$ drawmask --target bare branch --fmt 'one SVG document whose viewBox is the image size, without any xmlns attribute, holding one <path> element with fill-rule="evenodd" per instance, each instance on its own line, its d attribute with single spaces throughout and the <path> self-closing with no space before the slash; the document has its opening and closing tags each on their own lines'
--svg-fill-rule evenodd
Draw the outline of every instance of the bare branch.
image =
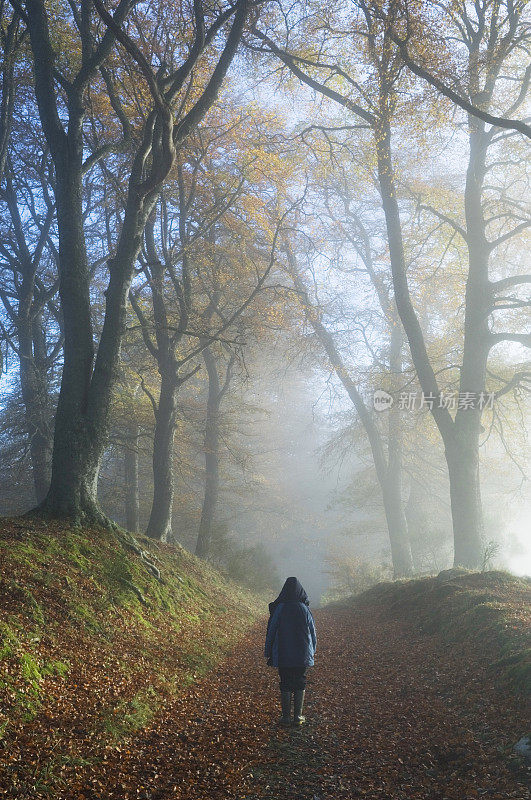
<svg viewBox="0 0 531 800">
<path fill-rule="evenodd" d="M 531 372 L 518 372 L 513 375 L 510 381 L 507 382 L 504 387 L 495 392 L 495 398 L 497 399 L 506 394 L 513 389 L 521 387 L 530 392 L 530 388 L 524 385 L 525 382 L 531 382 Z"/>
<path fill-rule="evenodd" d="M 15 96 L 14 70 L 16 54 L 25 33 L 19 38 L 18 33 L 20 18 L 18 12 L 14 10 L 12 18 L 7 27 L 3 43 L 2 88 L 2 95 L 0 105 L 0 183 L 2 179 L 5 167 L 11 128 Z"/>
<path fill-rule="evenodd" d="M 158 350 L 151 337 L 149 331 L 149 326 L 147 320 L 133 291 L 129 291 L 129 296 L 131 305 L 139 321 L 143 340 L 148 350 L 156 360 L 158 357 Z"/>
<path fill-rule="evenodd" d="M 179 361 L 180 366 L 196 356 L 233 324 L 253 301 L 261 290 L 276 261 L 276 251 L 278 239 L 281 233 L 284 220 L 303 199 L 303 197 L 292 203 L 288 209 L 283 213 L 276 226 L 271 248 L 269 263 L 257 282 L 256 286 L 247 298 L 240 306 L 220 327 L 213 335 L 206 335 L 200 345 L 196 349 Z"/>
<path fill-rule="evenodd" d="M 444 222 L 451 226 L 455 231 L 461 235 L 465 242 L 467 242 L 467 233 L 464 228 L 457 223 L 454 219 L 439 211 L 430 205 L 423 204 L 419 206 L 420 209 L 427 210 L 439 219 Z"/>
<path fill-rule="evenodd" d="M 506 332 L 502 333 L 490 334 L 489 339 L 491 348 L 499 343 L 508 341 L 522 344 L 523 346 L 531 348 L 531 334 L 519 334 Z"/>
<path fill-rule="evenodd" d="M 407 40 L 400 37 L 393 29 L 389 27 L 388 34 L 398 47 L 403 61 L 412 72 L 427 82 L 454 103 L 473 116 L 496 127 L 514 130 L 518 131 L 526 137 L 531 139 L 531 126 L 527 125 L 524 121 L 507 118 L 491 114 L 479 108 L 470 101 L 452 89 L 438 77 L 419 64 L 410 54 L 407 45 Z M 380 19 L 384 14 L 375 5 L 374 1 L 371 5 L 372 10 Z"/>
<path fill-rule="evenodd" d="M 363 119 L 371 126 L 375 125 L 376 119 L 373 114 L 352 100 L 311 77 L 297 65 L 295 56 L 291 55 L 280 48 L 264 33 L 253 26 L 252 31 L 257 37 L 266 44 L 270 51 L 283 63 L 287 66 L 292 73 L 308 86 L 340 104 Z"/>
<path fill-rule="evenodd" d="M 511 287 L 522 284 L 531 283 L 531 274 L 524 274 L 522 275 L 512 276 L 495 281 L 490 283 L 490 287 L 493 293 L 497 293 Z"/>
<path fill-rule="evenodd" d="M 491 252 L 498 247 L 504 242 L 517 235 L 521 232 L 527 228 L 531 226 L 531 220 L 526 220 L 513 228 L 513 229 L 500 236 L 495 240 L 489 243 L 489 248 Z"/>
</svg>

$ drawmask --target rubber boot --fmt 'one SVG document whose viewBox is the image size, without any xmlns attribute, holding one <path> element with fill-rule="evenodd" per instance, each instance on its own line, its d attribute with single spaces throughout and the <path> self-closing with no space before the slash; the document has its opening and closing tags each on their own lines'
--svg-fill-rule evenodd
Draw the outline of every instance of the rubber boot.
<svg viewBox="0 0 531 800">
<path fill-rule="evenodd" d="M 279 721 L 279 724 L 289 726 L 291 723 L 291 692 L 287 691 L 281 691 L 281 701 L 282 715 Z"/>
<path fill-rule="evenodd" d="M 303 707 L 304 703 L 305 694 L 305 690 L 298 690 L 294 692 L 294 720 L 293 724 L 296 726 L 301 726 L 305 722 L 305 718 L 302 714 Z"/>
</svg>

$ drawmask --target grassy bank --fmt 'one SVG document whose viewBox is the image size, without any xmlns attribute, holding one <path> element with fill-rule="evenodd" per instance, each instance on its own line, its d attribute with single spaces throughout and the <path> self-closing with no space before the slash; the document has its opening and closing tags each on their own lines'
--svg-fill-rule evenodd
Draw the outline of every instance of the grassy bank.
<svg viewBox="0 0 531 800">
<path fill-rule="evenodd" d="M 133 542 L 108 531 L 83 529 L 26 519 L 0 520 L 0 766 L 0 786 L 15 796 L 33 792 L 59 796 L 71 783 L 79 766 L 105 758 L 106 749 L 125 747 L 135 731 L 147 725 L 165 698 L 176 696 L 193 681 L 213 668 L 263 610 L 256 597 L 231 583 L 184 550 L 137 537 L 140 549 Z"/>
<path fill-rule="evenodd" d="M 517 577 L 505 572 L 495 571 L 480 573 L 448 570 L 436 577 L 381 583 L 344 602 L 350 605 L 360 606 L 377 604 L 383 606 L 386 612 L 409 621 L 429 633 L 437 632 L 450 643 L 468 642 L 478 648 L 491 667 L 493 676 L 499 682 L 522 694 L 531 694 L 531 579 Z"/>
</svg>

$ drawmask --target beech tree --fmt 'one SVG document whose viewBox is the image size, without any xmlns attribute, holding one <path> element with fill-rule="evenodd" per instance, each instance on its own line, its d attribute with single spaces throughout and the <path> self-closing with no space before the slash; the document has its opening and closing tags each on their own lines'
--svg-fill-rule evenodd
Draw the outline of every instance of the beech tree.
<svg viewBox="0 0 531 800">
<path fill-rule="evenodd" d="M 295 287 L 300 296 L 308 323 L 312 327 L 328 357 L 331 365 L 346 391 L 358 415 L 368 438 L 375 469 L 382 494 L 395 577 L 403 577 L 412 574 L 413 564 L 402 495 L 402 456 L 400 412 L 397 406 L 390 410 L 386 445 L 370 408 L 345 363 L 333 334 L 323 322 L 321 309 L 315 306 L 302 279 L 297 259 L 290 246 L 286 246 L 288 268 Z M 394 309 L 384 285 L 374 271 L 370 249 L 364 246 L 366 242 L 360 246 L 367 269 L 383 304 L 383 311 L 388 317 L 390 329 L 389 366 L 391 373 L 401 374 L 402 333 L 397 320 L 393 320 Z"/>
<path fill-rule="evenodd" d="M 393 273 L 397 306 L 408 337 L 413 359 L 424 394 L 435 399 L 432 412 L 444 442 L 449 471 L 456 563 L 473 568 L 480 566 L 483 553 L 483 519 L 481 501 L 478 448 L 483 407 L 478 400 L 485 395 L 487 364 L 490 350 L 501 341 L 512 341 L 531 346 L 531 336 L 527 334 L 494 332 L 488 322 L 498 303 L 499 292 L 530 281 L 528 275 L 514 275 L 499 281 L 491 281 L 489 275 L 492 256 L 500 246 L 529 226 L 529 219 L 522 219 L 514 226 L 502 211 L 503 232 L 491 239 L 492 222 L 495 230 L 498 214 L 486 215 L 485 179 L 489 169 L 488 150 L 503 136 L 496 125 L 486 128 L 485 121 L 469 112 L 469 154 L 464 199 L 465 227 L 458 225 L 453 217 L 445 217 L 450 225 L 464 238 L 468 252 L 468 272 L 465 294 L 465 312 L 462 359 L 459 382 L 460 396 L 475 398 L 472 406 L 458 408 L 454 419 L 442 404 L 440 388 L 429 358 L 422 331 L 409 291 L 405 264 L 395 261 Z M 498 98 L 496 93 L 507 88 L 503 73 L 511 61 L 514 51 L 526 36 L 521 7 L 512 3 L 491 5 L 485 2 L 472 10 L 465 6 L 459 9 L 456 18 L 450 9 L 443 8 L 444 41 L 446 45 L 453 37 L 464 44 L 467 54 L 465 92 L 479 106 L 487 110 Z M 386 152 L 379 168 L 388 191 L 383 196 L 386 216 L 395 221 L 396 234 L 399 228 L 399 212 L 390 145 L 391 130 L 388 125 L 385 132 Z M 530 80 L 527 68 L 508 102 L 508 113 L 514 113 L 524 101 L 525 89 Z"/>
<path fill-rule="evenodd" d="M 16 82 L 15 69 L 17 57 L 27 32 L 21 22 L 19 11 L 11 9 L 3 2 L 0 6 L 0 41 L 3 54 L 1 76 L 0 121 L 0 182 L 2 181 L 7 160 L 16 96 Z"/>
<path fill-rule="evenodd" d="M 59 288 L 64 325 L 64 366 L 56 416 L 51 485 L 40 511 L 50 514 L 105 521 L 97 505 L 96 491 L 99 466 L 106 439 L 111 398 L 115 380 L 129 289 L 146 222 L 175 159 L 177 147 L 196 126 L 214 102 L 240 42 L 250 5 L 246 0 L 206 10 L 200 0 L 194 0 L 192 15 L 187 7 L 160 26 L 152 26 L 154 9 L 136 9 L 131 0 L 120 0 L 112 15 L 99 0 L 78 5 L 64 4 L 59 11 L 47 11 L 43 0 L 28 0 L 23 4 L 11 2 L 28 29 L 39 115 L 54 166 L 58 234 Z M 105 313 L 99 344 L 95 353 L 83 208 L 83 174 L 102 159 L 111 173 L 118 168 L 115 152 L 126 151 L 127 197 L 121 228 L 112 252 L 108 254 L 109 283 L 105 292 Z M 85 125 L 88 93 L 97 84 L 122 129 L 121 140 L 109 138 L 87 156 L 91 139 Z M 137 94 L 136 119 L 130 120 L 120 97 L 120 77 L 112 62 L 117 52 L 143 87 Z M 65 19 L 69 38 L 69 50 L 59 55 L 53 45 L 63 37 Z M 146 53 L 145 34 L 150 30 L 155 38 Z"/>
<path fill-rule="evenodd" d="M 139 320 L 145 345 L 156 361 L 161 380 L 158 399 L 150 395 L 156 420 L 153 453 L 154 494 L 147 535 L 164 540 L 170 534 L 174 487 L 173 482 L 173 449 L 178 393 L 182 385 L 197 373 L 204 359 L 212 392 L 207 406 L 208 460 L 207 479 L 208 499 L 200 535 L 201 555 L 208 551 L 208 535 L 215 505 L 217 479 L 215 467 L 216 421 L 223 390 L 216 390 L 213 364 L 214 350 L 208 346 L 230 335 L 242 314 L 261 290 L 274 264 L 276 232 L 270 249 L 259 226 L 258 217 L 250 210 L 242 232 L 239 225 L 233 233 L 226 219 L 229 211 L 234 218 L 245 213 L 245 204 L 251 202 L 251 192 L 247 186 L 240 210 L 238 203 L 245 184 L 252 183 L 252 159 L 246 159 L 233 170 L 221 162 L 226 156 L 227 142 L 218 129 L 211 133 L 214 153 L 210 152 L 209 131 L 204 129 L 197 137 L 186 159 L 182 153 L 176 165 L 174 180 L 169 181 L 156 213 L 154 208 L 145 229 L 145 248 L 139 259 L 146 282 L 131 292 L 132 305 Z M 149 287 L 151 314 L 147 317 L 140 301 L 142 289 Z M 239 290 L 234 292 L 235 281 L 231 273 L 240 278 Z M 264 203 L 257 195 L 254 199 L 260 212 Z M 239 265 L 234 255 L 235 247 L 239 247 Z M 215 401 L 214 393 L 221 395 Z"/>
<path fill-rule="evenodd" d="M 202 352 L 204 362 L 208 378 L 208 389 L 206 409 L 204 441 L 205 465 L 205 483 L 200 522 L 195 550 L 196 555 L 206 559 L 210 552 L 212 529 L 214 522 L 219 493 L 220 475 L 220 410 L 222 401 L 229 388 L 233 373 L 234 366 L 237 359 L 236 353 L 229 350 L 224 366 L 224 375 L 220 380 L 220 366 L 221 358 L 216 356 L 212 346 L 206 346 Z"/>
<path fill-rule="evenodd" d="M 490 282 L 488 274 L 489 257 L 497 247 L 528 225 L 526 219 L 491 242 L 487 237 L 482 202 L 482 187 L 486 170 L 487 147 L 499 138 L 498 127 L 485 128 L 485 122 L 471 112 L 468 119 L 470 156 L 465 197 L 466 237 L 469 255 L 469 268 L 465 299 L 466 306 L 462 364 L 460 368 L 460 391 L 463 396 L 476 398 L 474 407 L 459 408 L 454 419 L 444 403 L 419 320 L 409 290 L 394 158 L 391 144 L 393 123 L 398 101 L 397 89 L 403 69 L 401 50 L 394 42 L 394 27 L 401 8 L 394 3 L 376 13 L 362 1 L 352 20 L 353 35 L 344 32 L 343 20 L 335 20 L 331 8 L 318 45 L 304 41 L 304 36 L 315 36 L 320 27 L 311 17 L 308 30 L 304 31 L 304 18 L 299 27 L 292 25 L 288 35 L 295 39 L 293 48 L 275 43 L 273 31 L 266 32 L 257 25 L 252 28 L 258 44 L 250 47 L 272 54 L 302 82 L 337 104 L 372 132 L 382 206 L 385 215 L 396 306 L 409 342 L 412 357 L 424 395 L 432 400 L 432 413 L 444 443 L 450 481 L 455 563 L 474 569 L 481 564 L 483 551 L 478 449 L 482 409 L 477 402 L 485 393 L 485 378 L 488 353 L 497 342 L 509 340 L 527 345 L 530 336 L 516 333 L 491 333 L 488 322 L 496 292 L 527 281 L 529 276 L 512 276 L 500 282 Z M 451 51 L 452 36 L 462 42 L 467 48 L 466 90 L 483 109 L 493 102 L 498 81 L 503 81 L 503 67 L 525 35 L 521 7 L 508 4 L 482 4 L 473 10 L 461 7 L 457 13 L 462 25 L 456 24 L 452 10 L 442 8 L 439 25 L 448 36 L 439 37 Z M 348 41 L 354 54 L 357 48 L 356 36 L 363 36 L 363 68 L 371 70 L 371 79 L 360 82 L 344 55 Z M 530 79 L 525 70 L 522 80 L 509 103 L 509 112 L 514 112 L 525 99 L 520 90 Z"/>
</svg>

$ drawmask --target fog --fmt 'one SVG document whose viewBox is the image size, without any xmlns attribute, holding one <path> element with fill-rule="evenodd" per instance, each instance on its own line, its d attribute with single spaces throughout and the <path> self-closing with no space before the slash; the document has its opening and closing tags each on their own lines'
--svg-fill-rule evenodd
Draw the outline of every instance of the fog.
<svg viewBox="0 0 531 800">
<path fill-rule="evenodd" d="M 30 55 L 21 48 L 2 124 L 0 250 L 0 513 L 11 516 L 37 507 L 41 515 L 87 524 L 116 523 L 139 535 L 180 544 L 240 582 L 273 594 L 288 574 L 300 577 L 315 604 L 387 580 L 457 568 L 531 572 L 529 462 L 529 276 L 525 268 L 529 242 L 529 128 L 524 117 L 528 73 L 506 18 L 491 20 L 499 52 L 483 34 L 480 59 L 471 58 L 464 30 L 489 31 L 489 8 L 462 8 L 465 24 L 438 5 L 424 21 L 433 52 L 445 52 L 444 63 L 432 63 L 417 41 L 424 70 L 414 69 L 385 29 L 356 7 L 330 9 L 330 19 L 322 25 L 296 3 L 286 12 L 272 6 L 265 30 L 247 31 L 225 65 L 217 39 L 194 84 L 165 100 L 172 131 L 164 144 L 149 127 L 161 104 L 146 61 L 140 69 L 133 46 L 80 89 L 76 167 L 63 163 L 34 83 Z M 186 21 L 170 35 L 153 17 L 153 63 L 179 62 Z M 73 107 L 64 79 L 48 97 L 60 142 Z M 65 55 L 65 72 L 75 74 L 80 56 L 74 43 Z M 78 43 L 75 14 L 65 16 Z M 146 96 L 137 95 L 137 81 L 147 84 Z"/>
<path fill-rule="evenodd" d="M 241 362 L 222 412 L 221 483 L 215 520 L 233 548 L 258 549 L 257 557 L 235 568 L 235 578 L 275 593 L 288 575 L 296 575 L 306 588 L 313 604 L 365 585 L 356 568 L 350 576 L 339 575 L 341 564 L 373 565 L 375 579 L 389 579 L 394 572 L 381 495 L 364 431 L 337 374 L 327 366 L 314 333 L 300 321 L 291 319 L 286 330 L 271 335 L 266 349 L 256 340 Z M 531 574 L 529 487 L 525 475 L 529 466 L 526 442 L 526 417 L 516 419 L 510 450 L 505 436 L 489 435 L 481 450 L 481 467 L 485 558 L 482 568 L 505 568 L 520 576 Z M 410 517 L 415 572 L 428 575 L 453 565 L 452 524 L 443 449 L 437 438 L 428 412 L 407 412 L 403 490 L 406 505 L 414 483 L 417 487 L 415 515 L 422 529 L 419 535 Z M 204 388 L 201 379 L 193 389 L 182 394 L 176 451 L 176 480 L 172 539 L 193 551 L 200 514 L 201 486 L 204 470 L 200 439 L 203 429 Z M 27 452 L 22 439 L 12 439 L 21 401 L 17 394 L 17 374 L 14 368 L 4 373 L 4 462 L 0 513 L 9 515 L 30 510 L 34 503 Z M 99 493 L 104 510 L 120 524 L 126 524 L 123 509 L 126 499 L 119 433 L 103 459 Z M 152 487 L 150 458 L 152 433 L 149 422 L 139 443 L 141 528 L 147 524 Z M 230 574 L 235 566 L 226 555 L 212 555 L 215 564 Z M 370 411 L 383 427 L 390 413 Z M 361 351 L 358 358 L 370 369 L 367 354 Z M 378 386 L 389 388 L 384 377 Z"/>
<path fill-rule="evenodd" d="M 391 552 L 380 500 L 372 474 L 373 489 L 361 508 L 356 495 L 356 487 L 367 479 L 366 450 L 354 431 L 356 421 L 339 383 L 317 365 L 311 368 L 307 360 L 287 366 L 280 360 L 269 364 L 251 390 L 242 388 L 245 400 L 262 408 L 261 421 L 248 441 L 250 471 L 244 479 L 253 504 L 226 504 L 226 517 L 236 538 L 243 543 L 252 541 L 266 544 L 281 579 L 294 574 L 303 582 L 313 602 L 317 604 L 328 591 L 333 580 L 330 560 L 351 556 L 387 568 L 387 577 L 392 574 Z M 525 443 L 518 462 L 507 464 L 507 454 L 500 442 L 491 441 L 482 453 L 483 503 L 485 518 L 485 547 L 490 551 L 484 567 L 506 569 L 518 575 L 531 575 L 531 493 L 521 470 L 530 468 Z M 436 502 L 426 496 L 426 515 L 433 512 L 443 520 L 440 530 L 441 552 L 424 563 L 420 571 L 427 574 L 451 567 L 453 563 L 448 481 L 442 477 Z M 376 519 L 376 525 L 360 526 L 360 521 Z M 436 448 L 441 472 L 443 459 L 441 447 Z"/>
</svg>

